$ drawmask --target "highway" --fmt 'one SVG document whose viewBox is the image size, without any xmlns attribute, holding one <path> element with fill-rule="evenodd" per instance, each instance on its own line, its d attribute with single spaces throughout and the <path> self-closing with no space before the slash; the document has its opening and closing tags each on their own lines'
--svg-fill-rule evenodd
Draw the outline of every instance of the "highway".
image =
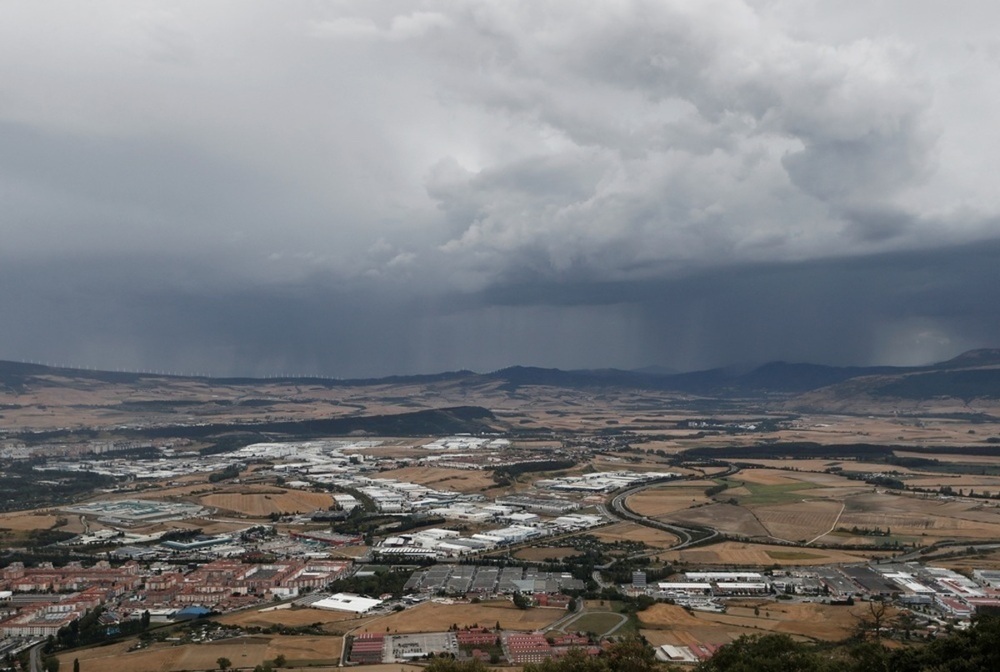
<svg viewBox="0 0 1000 672">
<path fill-rule="evenodd" d="M 669 532 L 678 537 L 678 543 L 666 549 L 656 549 L 655 553 L 683 549 L 696 543 L 710 543 L 722 535 L 715 529 L 710 531 L 667 523 L 640 515 L 628 508 L 626 502 L 629 497 L 646 489 L 661 485 L 662 481 L 645 484 L 619 492 L 610 501 L 610 511 L 604 506 L 600 507 L 602 513 L 608 514 L 649 527 Z M 738 472 L 739 468 L 729 464 L 728 470 L 713 477 L 715 478 L 728 477 Z"/>
<path fill-rule="evenodd" d="M 626 504 L 627 498 L 651 486 L 645 485 L 624 491 L 616 495 L 610 502 L 611 508 L 616 516 L 649 527 L 666 531 L 678 537 L 678 543 L 660 551 L 680 550 L 689 546 L 696 541 L 713 538 L 719 536 L 717 531 L 713 530 L 708 537 L 702 536 L 701 531 L 693 528 L 688 528 L 656 520 L 637 514 L 629 509 Z"/>
</svg>

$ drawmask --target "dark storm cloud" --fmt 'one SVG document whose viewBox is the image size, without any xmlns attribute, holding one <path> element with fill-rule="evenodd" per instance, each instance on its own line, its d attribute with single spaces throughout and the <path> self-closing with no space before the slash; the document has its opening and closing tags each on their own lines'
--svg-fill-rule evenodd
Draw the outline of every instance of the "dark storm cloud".
<svg viewBox="0 0 1000 672">
<path fill-rule="evenodd" d="M 568 367 L 662 363 L 681 368 L 777 358 L 847 363 L 909 362 L 949 356 L 966 347 L 995 344 L 995 273 L 987 261 L 1000 239 L 1000 203 L 990 177 L 1000 152 L 994 119 L 998 103 L 992 3 L 942 17 L 930 3 L 900 2 L 844 8 L 841 3 L 794 0 L 453 3 L 430 1 L 320 4 L 107 2 L 53 6 L 14 2 L 0 6 L 0 305 L 5 314 L 0 356 L 92 365 L 258 374 L 293 372 L 354 376 L 459 368 L 490 369 L 516 363 Z"/>
<path fill-rule="evenodd" d="M 598 364 L 633 367 L 653 362 L 684 368 L 782 359 L 840 364 L 890 363 L 907 364 L 946 358 L 956 351 L 989 342 L 1000 329 L 1000 271 L 996 264 L 1000 243 L 859 258 L 731 267 L 674 279 L 566 283 L 535 278 L 478 293 L 415 298 L 383 295 L 321 277 L 302 284 L 250 286 L 230 283 L 202 270 L 156 259 L 56 268 L 7 268 L 0 276 L 4 287 L 30 282 L 30 294 L 4 292 L 0 310 L 17 329 L 2 332 L 0 347 L 20 350 L 31 360 L 196 373 L 261 375 L 298 374 L 354 377 L 465 368 L 491 370 L 515 363 L 569 367 Z"/>
</svg>

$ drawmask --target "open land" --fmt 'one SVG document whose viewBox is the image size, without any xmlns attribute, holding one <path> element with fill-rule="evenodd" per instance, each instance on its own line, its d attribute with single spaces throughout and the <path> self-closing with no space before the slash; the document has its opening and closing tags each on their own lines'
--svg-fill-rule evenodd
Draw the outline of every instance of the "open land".
<svg viewBox="0 0 1000 672">
<path fill-rule="evenodd" d="M 317 510 L 325 510 L 333 504 L 333 497 L 326 493 L 309 492 L 298 490 L 289 490 L 270 488 L 242 487 L 234 489 L 226 489 L 216 493 L 200 497 L 198 501 L 201 505 L 252 517 L 265 517 L 273 513 L 283 514 L 288 513 L 305 513 Z"/>
<path fill-rule="evenodd" d="M 653 548 L 663 548 L 671 546 L 677 542 L 677 537 L 669 533 L 656 529 L 628 522 L 620 522 L 587 533 L 602 541 L 610 543 L 630 541 L 643 543 Z"/>
<path fill-rule="evenodd" d="M 409 467 L 405 468 L 381 472 L 380 477 L 408 481 L 431 487 L 445 489 L 460 492 L 477 492 L 494 487 L 495 483 L 492 477 L 492 471 L 482 470 L 427 467 Z"/>
<path fill-rule="evenodd" d="M 581 554 L 581 552 L 571 547 L 565 547 L 557 546 L 555 547 L 532 547 L 518 550 L 514 553 L 514 557 L 525 560 L 534 561 L 547 561 L 551 559 L 563 560 L 577 556 Z"/>
<path fill-rule="evenodd" d="M 815 603 L 784 603 L 761 600 L 730 601 L 726 613 L 690 612 L 676 605 L 658 604 L 639 614 L 642 632 L 653 645 L 667 644 L 686 646 L 700 643 L 725 644 L 742 635 L 772 632 L 790 635 L 798 639 L 833 641 L 843 641 L 856 630 L 859 619 L 865 615 L 867 606 L 862 604 L 851 606 L 834 606 Z"/>
<path fill-rule="evenodd" d="M 520 610 L 507 601 L 477 603 L 463 603 L 446 604 L 434 602 L 424 603 L 405 611 L 378 618 L 363 627 L 358 631 L 385 632 L 387 627 L 393 633 L 445 632 L 454 624 L 463 627 L 476 625 L 493 627 L 498 621 L 503 629 L 532 631 L 543 629 L 566 614 L 560 609 L 537 609 Z"/>
<path fill-rule="evenodd" d="M 222 616 L 217 619 L 220 623 L 230 625 L 267 627 L 273 625 L 284 625 L 290 627 L 306 626 L 316 624 L 342 623 L 346 621 L 358 620 L 354 613 L 308 608 L 290 608 L 292 609 L 247 610 Z"/>
<path fill-rule="evenodd" d="M 175 672 L 183 670 L 203 670 L 218 669 L 217 658 L 224 657 L 230 659 L 236 667 L 252 667 L 283 653 L 291 663 L 299 665 L 313 662 L 335 666 L 341 653 L 342 637 L 288 636 L 254 636 L 208 643 L 176 646 L 168 644 L 156 644 L 138 651 L 128 652 L 128 643 L 79 650 L 59 656 L 61 665 L 72 670 L 73 659 L 79 659 L 81 672 Z"/>
<path fill-rule="evenodd" d="M 859 562 L 871 557 L 879 557 L 882 553 L 870 551 L 842 551 L 833 549 L 803 548 L 798 547 L 727 541 L 719 543 L 663 553 L 658 556 L 660 560 L 673 563 L 684 562 L 690 565 L 702 566 L 749 567 L 766 567 L 775 565 L 790 566 L 810 566 L 830 564 Z"/>
</svg>

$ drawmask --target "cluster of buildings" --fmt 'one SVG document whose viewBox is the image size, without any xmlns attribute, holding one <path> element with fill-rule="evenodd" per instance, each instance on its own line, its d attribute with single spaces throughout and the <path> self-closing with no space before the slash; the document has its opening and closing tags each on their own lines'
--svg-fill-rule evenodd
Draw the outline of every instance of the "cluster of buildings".
<svg viewBox="0 0 1000 672">
<path fill-rule="evenodd" d="M 940 612 L 946 616 L 962 620 L 970 618 L 980 608 L 996 609 L 1000 607 L 1000 589 L 997 585 L 1000 572 L 985 570 L 974 570 L 972 579 L 945 568 L 927 567 L 914 563 L 881 565 L 874 567 L 879 576 L 896 589 L 892 594 L 904 605 L 926 607 Z"/>
<path fill-rule="evenodd" d="M 94 587 L 83 591 L 70 594 L 56 595 L 50 594 L 6 595 L 0 594 L 0 637 L 46 637 L 56 635 L 60 629 L 69 625 L 92 609 L 100 605 L 108 596 L 108 591 L 99 587 Z"/>
<path fill-rule="evenodd" d="M 860 599 L 892 599 L 902 606 L 923 608 L 944 618 L 969 619 L 979 608 L 1000 608 L 1000 572 L 988 570 L 974 570 L 972 579 L 947 568 L 923 566 L 917 563 L 886 563 L 819 567 L 767 574 L 751 571 L 709 572 L 687 572 L 682 580 L 658 582 L 655 587 L 642 587 L 633 581 L 633 592 L 639 591 L 697 609 L 719 611 L 725 608 L 719 598 L 785 594 L 807 596 L 822 596 L 834 603 Z"/>
<path fill-rule="evenodd" d="M 138 599 L 148 605 L 170 607 L 191 604 L 213 607 L 232 601 L 247 602 L 264 601 L 292 597 L 303 591 L 318 589 L 342 576 L 351 566 L 351 562 L 330 560 L 290 560 L 268 564 L 244 562 L 232 559 L 221 559 L 199 566 L 188 573 L 174 569 L 145 579 L 145 590 L 138 594 Z"/>
<path fill-rule="evenodd" d="M 582 649 L 590 655 L 597 655 L 601 649 L 585 636 L 577 634 L 562 634 L 549 638 L 541 634 L 494 630 L 476 627 L 441 633 L 398 635 L 365 632 L 352 636 L 350 643 L 349 662 L 359 664 L 399 663 L 419 660 L 432 656 L 448 655 L 458 658 L 477 658 L 485 661 L 506 662 L 519 665 L 541 662 L 550 658 L 563 656 L 573 649 Z"/>
<path fill-rule="evenodd" d="M 127 562 L 115 568 L 103 560 L 89 568 L 74 562 L 58 569 L 50 564 L 29 568 L 14 562 L 2 570 L 0 585 L 0 636 L 49 636 L 99 604 L 113 605 L 123 619 L 134 619 L 147 610 L 154 618 L 167 619 L 190 606 L 224 610 L 251 606 L 321 588 L 343 575 L 351 566 L 350 562 L 318 559 L 285 561 L 271 564 L 249 563 L 228 559 L 221 559 L 190 569 L 186 566 L 157 563 L 147 569 L 135 562 Z"/>
<path fill-rule="evenodd" d="M 536 540 L 551 535 L 584 530 L 607 523 L 606 519 L 597 515 L 566 515 L 544 521 L 533 514 L 526 514 L 531 517 L 521 524 L 514 524 L 465 536 L 455 530 L 437 528 L 406 534 L 400 534 L 385 538 L 372 550 L 374 554 L 386 557 L 432 558 L 438 559 L 454 558 Z"/>
<path fill-rule="evenodd" d="M 63 511 L 96 518 L 98 522 L 117 527 L 132 527 L 185 519 L 201 515 L 205 510 L 200 506 L 186 503 L 131 499 L 108 500 L 62 507 Z"/>
<path fill-rule="evenodd" d="M 711 658 L 721 645 L 713 644 L 696 644 L 688 646 L 677 646 L 666 644 L 657 647 L 655 654 L 658 661 L 685 664 L 694 664 Z"/>
<path fill-rule="evenodd" d="M 86 442 L 68 443 L 47 443 L 40 445 L 31 445 L 19 440 L 5 440 L 0 442 L 0 458 L 7 459 L 24 460 L 39 457 L 76 457 L 88 455 L 118 454 L 153 449 L 170 450 L 173 444 L 169 441 L 105 440 L 94 440 Z"/>
<path fill-rule="evenodd" d="M 502 450 L 510 447 L 510 441 L 502 438 L 490 438 L 476 437 L 469 435 L 458 435 L 438 439 L 424 444 L 421 447 L 426 450 L 441 451 L 439 450 L 457 451 L 491 449 L 494 450 Z"/>
<path fill-rule="evenodd" d="M 617 471 L 613 472 L 598 472 L 586 474 L 579 476 L 569 476 L 535 481 L 536 488 L 560 491 L 571 491 L 591 493 L 608 493 L 613 491 L 646 483 L 677 478 L 680 474 L 669 472 L 644 472 Z"/>
<path fill-rule="evenodd" d="M 431 568 L 414 573 L 404 586 L 404 591 L 428 595 L 443 594 L 477 597 L 518 593 L 532 595 L 540 605 L 565 608 L 569 600 L 551 599 L 567 591 L 579 591 L 585 588 L 584 582 L 567 573 L 555 573 L 541 572 L 533 567 L 519 567 L 515 566 L 497 567 L 466 565 L 436 565 Z"/>
</svg>

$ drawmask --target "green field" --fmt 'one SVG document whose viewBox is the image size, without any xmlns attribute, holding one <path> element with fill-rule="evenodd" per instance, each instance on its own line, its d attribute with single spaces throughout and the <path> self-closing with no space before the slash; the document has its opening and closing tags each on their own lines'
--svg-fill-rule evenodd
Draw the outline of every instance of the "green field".
<svg viewBox="0 0 1000 672">
<path fill-rule="evenodd" d="M 618 634 L 628 630 L 627 615 L 609 612 L 587 612 L 568 623 L 565 628 L 568 632 L 578 631 L 583 632 L 592 632 L 599 636 L 604 634 L 619 626 L 623 619 L 626 619 L 626 623 L 616 630 L 614 634 Z"/>
<path fill-rule="evenodd" d="M 726 490 L 717 496 L 723 500 L 731 496 L 741 505 L 764 505 L 789 503 L 801 499 L 801 493 L 816 488 L 814 484 L 801 482 L 770 485 L 743 482 L 730 479 L 724 479 L 718 482 L 725 482 L 732 488 L 742 487 L 749 491 L 749 495 L 729 495 Z"/>
</svg>

